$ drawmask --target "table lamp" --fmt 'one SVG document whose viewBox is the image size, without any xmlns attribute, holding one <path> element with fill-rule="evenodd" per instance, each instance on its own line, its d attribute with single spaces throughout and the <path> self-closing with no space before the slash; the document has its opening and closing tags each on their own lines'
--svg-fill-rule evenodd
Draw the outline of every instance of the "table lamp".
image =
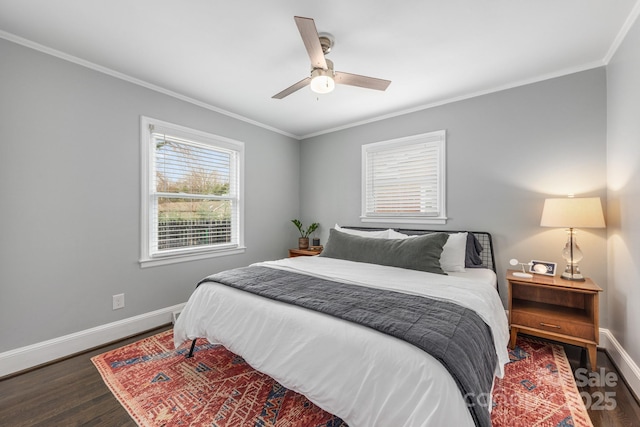
<svg viewBox="0 0 640 427">
<path fill-rule="evenodd" d="M 563 258 L 567 261 L 567 265 L 561 277 L 568 280 L 581 281 L 585 280 L 579 269 L 578 263 L 582 260 L 583 254 L 576 242 L 575 232 L 575 228 L 604 228 L 605 224 L 601 202 L 599 197 L 583 198 L 567 197 L 569 198 L 553 198 L 545 199 L 540 225 L 543 227 L 558 227 L 567 228 L 568 237 L 567 242 L 562 252 Z"/>
</svg>

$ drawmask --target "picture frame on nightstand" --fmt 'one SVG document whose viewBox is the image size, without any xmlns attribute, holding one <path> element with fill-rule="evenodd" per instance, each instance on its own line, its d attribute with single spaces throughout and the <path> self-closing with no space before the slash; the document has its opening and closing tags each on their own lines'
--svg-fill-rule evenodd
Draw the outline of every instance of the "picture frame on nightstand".
<svg viewBox="0 0 640 427">
<path fill-rule="evenodd" d="M 529 267 L 529 272 L 532 273 L 550 276 L 555 276 L 557 268 L 557 263 L 537 260 L 531 260 Z"/>
</svg>

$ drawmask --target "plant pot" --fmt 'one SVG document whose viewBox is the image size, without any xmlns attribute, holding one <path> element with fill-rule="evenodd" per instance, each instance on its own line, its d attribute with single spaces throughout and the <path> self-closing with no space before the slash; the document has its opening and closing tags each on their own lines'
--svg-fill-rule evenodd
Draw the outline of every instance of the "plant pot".
<svg viewBox="0 0 640 427">
<path fill-rule="evenodd" d="M 308 249 L 309 247 L 309 238 L 304 238 L 302 237 L 298 239 L 299 249 Z"/>
</svg>

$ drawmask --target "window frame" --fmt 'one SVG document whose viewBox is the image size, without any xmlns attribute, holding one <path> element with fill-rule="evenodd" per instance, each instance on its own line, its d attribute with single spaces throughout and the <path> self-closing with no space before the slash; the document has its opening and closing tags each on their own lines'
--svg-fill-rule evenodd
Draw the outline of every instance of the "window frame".
<svg viewBox="0 0 640 427">
<path fill-rule="evenodd" d="M 140 121 L 141 175 L 141 252 L 139 263 L 142 268 L 244 253 L 246 249 L 244 245 L 244 143 L 235 140 L 145 116 L 141 116 Z M 154 211 L 154 203 L 158 194 L 164 194 L 152 188 L 155 182 L 155 144 L 152 134 L 163 130 L 167 135 L 188 141 L 197 146 L 235 152 L 236 160 L 236 169 L 237 191 L 233 200 L 237 205 L 235 223 L 232 217 L 232 233 L 237 234 L 237 241 L 214 246 L 206 246 L 184 247 L 162 253 L 152 250 L 152 241 L 155 232 L 152 228 L 156 222 L 151 216 Z"/>
<path fill-rule="evenodd" d="M 361 214 L 360 218 L 362 222 L 392 223 L 399 224 L 446 224 L 447 219 L 446 212 L 446 130 L 436 131 L 362 145 L 361 154 Z M 373 152 L 390 151 L 415 144 L 427 144 L 435 148 L 437 152 L 437 193 L 436 197 L 438 208 L 435 214 L 406 214 L 401 213 L 375 214 L 367 211 L 367 194 L 369 181 L 368 154 Z"/>
</svg>

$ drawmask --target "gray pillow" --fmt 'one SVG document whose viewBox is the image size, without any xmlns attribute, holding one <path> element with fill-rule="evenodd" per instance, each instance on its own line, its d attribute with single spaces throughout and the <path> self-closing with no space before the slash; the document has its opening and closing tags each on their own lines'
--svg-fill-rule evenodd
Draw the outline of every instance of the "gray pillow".
<svg viewBox="0 0 640 427">
<path fill-rule="evenodd" d="M 447 275 L 440 267 L 440 256 L 449 235 L 445 233 L 433 233 L 409 239 L 378 239 L 346 234 L 331 228 L 329 238 L 323 250 L 319 256 L 359 262 L 370 263 L 429 272 Z"/>
<path fill-rule="evenodd" d="M 483 247 L 473 233 L 469 232 L 467 235 L 466 253 L 465 262 L 465 268 L 488 268 L 483 265 L 483 261 L 480 255 L 483 251 Z"/>
</svg>

